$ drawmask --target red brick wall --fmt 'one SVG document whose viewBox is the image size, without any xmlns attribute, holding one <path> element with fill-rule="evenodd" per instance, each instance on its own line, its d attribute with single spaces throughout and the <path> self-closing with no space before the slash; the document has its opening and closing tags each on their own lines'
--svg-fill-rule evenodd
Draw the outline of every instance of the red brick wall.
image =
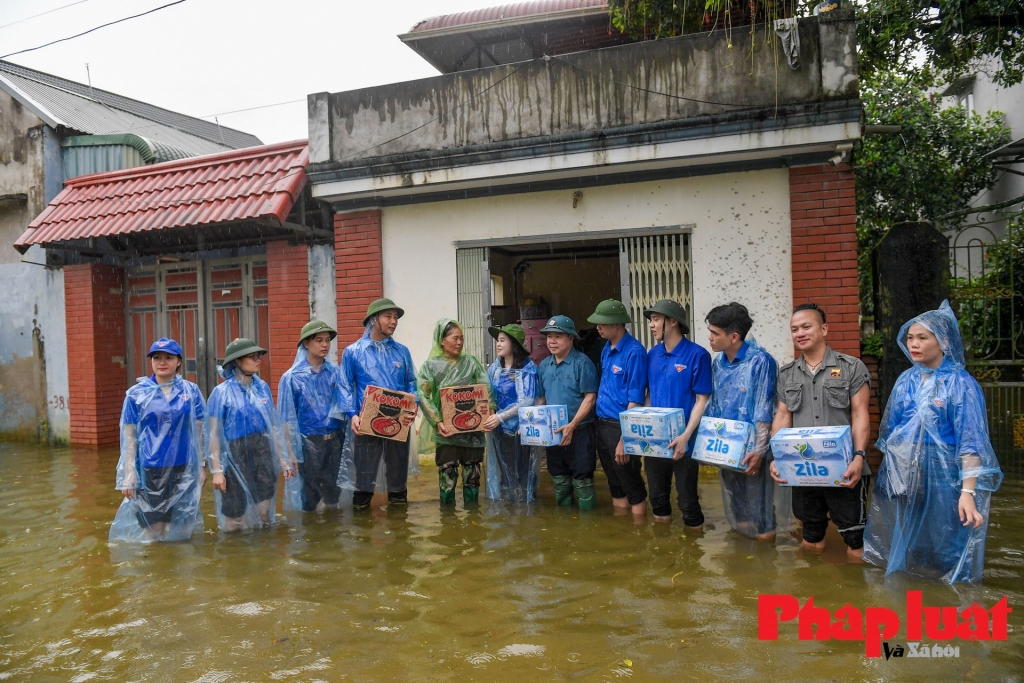
<svg viewBox="0 0 1024 683">
<path fill-rule="evenodd" d="M 362 336 L 364 329 L 362 323 L 369 303 L 383 296 L 383 275 L 381 221 L 381 210 L 375 209 L 335 215 L 335 255 L 337 310 L 339 339 L 338 346 L 339 352 L 346 346 Z"/>
<path fill-rule="evenodd" d="M 811 302 L 817 303 L 826 310 L 828 327 L 827 341 L 833 349 L 856 357 L 860 355 L 859 304 L 854 173 L 848 164 L 835 166 L 825 165 L 790 169 L 793 299 L 794 305 Z"/>
<path fill-rule="evenodd" d="M 127 354 L 122 269 L 100 264 L 83 264 L 64 267 L 65 304 L 69 376 L 69 399 L 71 443 L 87 445 L 116 445 L 119 441 L 119 421 L 126 390 L 129 382 L 124 364 Z"/>
<path fill-rule="evenodd" d="M 308 248 L 305 244 L 292 245 L 285 241 L 267 243 L 268 296 L 270 344 L 268 350 L 270 369 L 269 375 L 264 374 L 271 386 L 275 399 L 280 378 L 291 366 L 296 354 L 296 341 L 301 329 L 310 319 Z"/>
</svg>

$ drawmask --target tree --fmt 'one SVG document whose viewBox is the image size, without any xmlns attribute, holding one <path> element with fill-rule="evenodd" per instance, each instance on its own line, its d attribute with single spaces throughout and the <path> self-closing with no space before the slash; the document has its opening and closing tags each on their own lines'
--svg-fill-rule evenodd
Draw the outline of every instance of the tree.
<svg viewBox="0 0 1024 683">
<path fill-rule="evenodd" d="M 935 221 L 948 214 L 967 209 L 974 197 L 994 183 L 996 174 L 989 152 L 1009 142 L 1010 134 L 998 112 L 991 112 L 983 117 L 959 107 L 943 107 L 937 97 L 927 94 L 933 84 L 926 75 L 904 75 L 888 70 L 874 72 L 871 81 L 862 82 L 861 97 L 864 104 L 866 124 L 900 125 L 900 134 L 866 136 L 860 142 L 854 158 L 857 192 L 858 231 L 862 310 L 870 312 L 872 297 L 870 253 L 893 224 L 911 221 Z"/>
<path fill-rule="evenodd" d="M 783 17 L 792 16 L 798 0 L 608 0 L 609 13 L 612 25 L 620 31 L 638 40 L 660 39 L 697 32 L 706 28 L 732 28 L 734 24 L 752 24 Z M 734 21 L 733 16 L 741 17 L 743 21 Z"/>
<path fill-rule="evenodd" d="M 858 23 L 859 62 L 862 76 L 871 79 L 873 72 L 894 69 L 908 69 L 921 62 L 921 57 L 948 82 L 983 66 L 994 67 L 993 80 L 1006 87 L 1019 83 L 1024 75 L 1024 44 L 1021 39 L 1024 28 L 1024 0 L 856 0 Z"/>
</svg>

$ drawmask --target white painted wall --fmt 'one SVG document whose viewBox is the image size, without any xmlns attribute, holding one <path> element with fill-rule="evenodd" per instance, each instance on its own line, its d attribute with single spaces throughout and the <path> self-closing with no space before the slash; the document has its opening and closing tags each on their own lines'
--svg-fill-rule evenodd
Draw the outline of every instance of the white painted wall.
<svg viewBox="0 0 1024 683">
<path fill-rule="evenodd" d="M 406 310 L 395 337 L 408 346 L 418 367 L 430 352 L 432 328 L 438 318 L 457 314 L 455 241 L 608 230 L 636 229 L 693 224 L 694 314 L 699 322 L 713 306 L 736 300 L 748 306 L 756 323 L 751 332 L 780 362 L 792 360 L 792 342 L 787 328 L 792 304 L 789 170 L 781 169 L 627 184 L 586 189 L 577 209 L 572 209 L 572 189 L 384 208 L 382 219 L 384 294 Z M 694 335 L 697 342 L 707 346 L 705 330 L 699 323 Z"/>
<path fill-rule="evenodd" d="M 332 327 L 337 329 L 337 314 L 335 277 L 335 259 L 333 245 L 314 245 L 309 247 L 308 258 L 309 288 L 309 296 L 311 312 L 311 319 L 316 319 L 326 323 Z M 332 342 L 329 360 L 333 362 L 338 362 L 337 345 L 337 340 Z"/>
</svg>

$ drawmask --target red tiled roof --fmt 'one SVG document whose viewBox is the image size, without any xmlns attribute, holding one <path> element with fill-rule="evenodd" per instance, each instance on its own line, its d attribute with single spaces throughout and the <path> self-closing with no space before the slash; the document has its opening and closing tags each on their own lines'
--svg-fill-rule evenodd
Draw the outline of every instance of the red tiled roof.
<svg viewBox="0 0 1024 683">
<path fill-rule="evenodd" d="M 442 29 L 506 20 L 513 20 L 560 12 L 605 8 L 607 0 L 535 0 L 531 2 L 521 2 L 483 9 L 428 18 L 418 23 L 410 30 L 412 34 Z"/>
<path fill-rule="evenodd" d="M 305 185 L 309 157 L 306 140 L 250 148 L 71 179 L 14 244 L 23 253 L 34 244 L 44 245 L 84 238 L 233 222 L 267 220 L 283 224 Z"/>
</svg>

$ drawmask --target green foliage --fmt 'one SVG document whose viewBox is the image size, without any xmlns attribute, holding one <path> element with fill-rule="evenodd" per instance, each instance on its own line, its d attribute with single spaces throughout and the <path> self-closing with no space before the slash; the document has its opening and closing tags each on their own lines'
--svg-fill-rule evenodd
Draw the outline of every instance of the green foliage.
<svg viewBox="0 0 1024 683">
<path fill-rule="evenodd" d="M 997 111 L 983 117 L 959 107 L 941 107 L 938 99 L 928 94 L 926 89 L 933 84 L 927 73 L 908 76 L 889 71 L 877 71 L 870 81 L 862 81 L 861 95 L 867 124 L 901 125 L 901 133 L 893 135 L 874 135 L 863 138 L 855 156 L 862 312 L 871 313 L 872 286 L 870 262 L 872 250 L 892 226 L 899 222 L 934 221 L 949 213 L 967 208 L 972 198 L 993 184 L 997 175 L 987 153 L 1009 142 L 1010 134 Z"/>
<path fill-rule="evenodd" d="M 861 352 L 862 356 L 873 356 L 880 359 L 884 356 L 884 339 L 881 331 L 877 331 L 871 334 L 862 334 L 861 341 Z"/>
<path fill-rule="evenodd" d="M 929 65 L 940 74 L 946 83 L 977 69 L 982 64 L 995 65 L 994 81 L 1006 87 L 1021 82 L 1024 71 L 1024 43 L 1021 38 L 1024 27 L 1024 0 L 856 0 L 858 15 L 859 64 L 862 76 L 870 78 L 874 72 L 897 69 L 904 72 L 913 68 L 923 55 Z"/>
<path fill-rule="evenodd" d="M 620 31 L 638 40 L 657 39 L 693 33 L 701 29 L 704 12 L 705 0 L 609 0 L 608 4 L 612 25 Z"/>
<path fill-rule="evenodd" d="M 759 22 L 790 16 L 797 0 L 607 0 L 612 25 L 620 31 L 638 40 L 658 39 L 694 33 L 702 30 L 706 18 L 710 17 L 713 28 L 731 28 L 730 10 L 741 9 L 747 18 L 752 12 Z M 722 21 L 715 21 L 720 16 Z"/>
</svg>

